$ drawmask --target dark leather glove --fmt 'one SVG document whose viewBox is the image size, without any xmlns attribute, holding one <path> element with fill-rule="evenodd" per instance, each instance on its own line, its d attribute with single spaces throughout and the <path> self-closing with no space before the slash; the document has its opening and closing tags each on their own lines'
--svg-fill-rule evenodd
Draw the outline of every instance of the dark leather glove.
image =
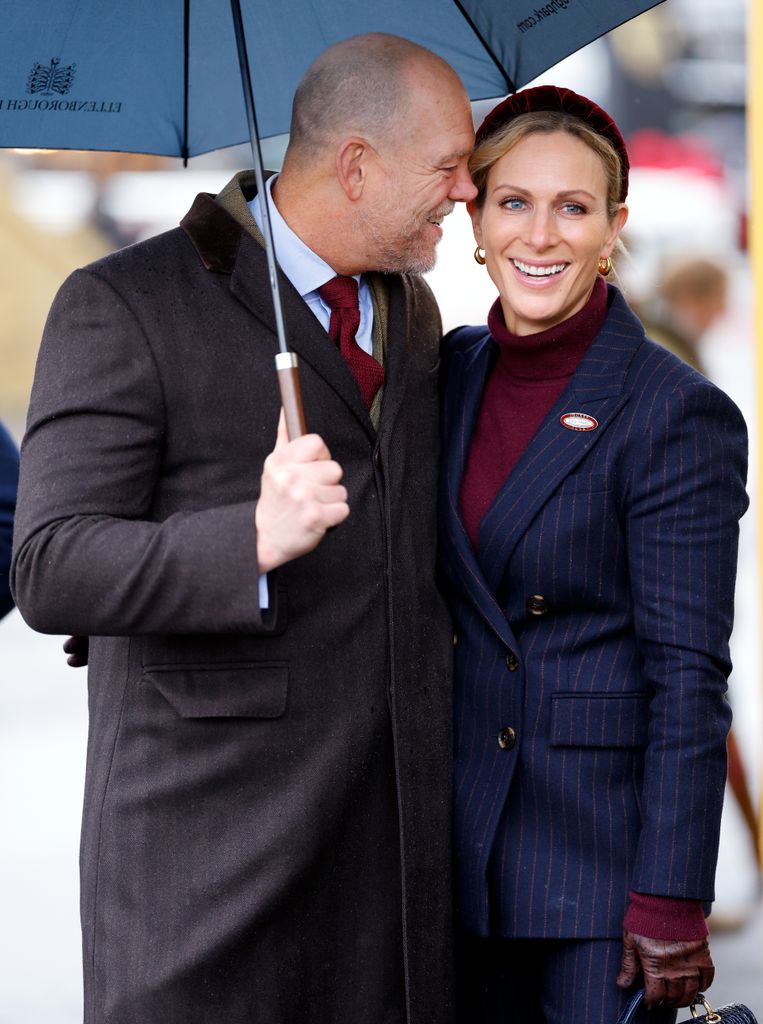
<svg viewBox="0 0 763 1024">
<path fill-rule="evenodd" d="M 620 973 L 617 979 L 618 987 L 629 988 L 642 972 L 645 991 L 645 1001 L 650 1007 L 661 1004 L 673 1008 L 690 1006 L 698 991 L 707 991 L 713 980 L 715 971 L 710 952 L 707 938 L 685 941 L 654 939 L 638 935 L 626 930 L 623 936 L 623 950 Z"/>
<path fill-rule="evenodd" d="M 83 667 L 88 664 L 89 648 L 89 638 L 86 636 L 71 636 L 64 642 L 63 647 L 64 652 L 68 655 L 67 664 L 72 667 Z"/>
</svg>

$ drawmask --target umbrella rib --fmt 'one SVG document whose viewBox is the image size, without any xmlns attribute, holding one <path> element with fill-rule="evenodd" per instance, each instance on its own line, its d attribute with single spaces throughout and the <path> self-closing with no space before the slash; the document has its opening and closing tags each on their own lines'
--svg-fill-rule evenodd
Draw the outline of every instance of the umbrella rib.
<svg viewBox="0 0 763 1024">
<path fill-rule="evenodd" d="M 516 92 L 516 85 L 506 71 L 501 62 L 488 42 L 460 0 L 453 0 L 454 4 L 458 9 L 473 31 L 479 40 L 481 44 L 506 82 L 508 93 Z"/>
</svg>

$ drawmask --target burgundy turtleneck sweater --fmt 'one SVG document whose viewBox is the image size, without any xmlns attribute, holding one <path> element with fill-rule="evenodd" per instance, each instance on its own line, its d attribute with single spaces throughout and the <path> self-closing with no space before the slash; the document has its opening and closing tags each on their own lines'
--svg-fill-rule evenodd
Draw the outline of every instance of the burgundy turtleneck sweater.
<svg viewBox="0 0 763 1024">
<path fill-rule="evenodd" d="M 461 515 L 475 551 L 479 557 L 478 533 L 482 519 L 544 419 L 563 391 L 603 324 L 607 314 L 607 288 L 603 278 L 597 277 L 591 296 L 583 308 L 567 320 L 545 331 L 531 335 L 518 336 L 508 332 L 499 299 L 490 309 L 488 327 L 499 348 L 498 357 L 486 385 L 470 447 L 460 493 Z M 623 926 L 632 933 L 655 939 L 685 941 L 704 938 L 708 933 L 700 901 L 632 892 Z"/>
<path fill-rule="evenodd" d="M 590 298 L 583 308 L 567 320 L 545 331 L 533 335 L 519 336 L 510 333 L 506 326 L 500 300 L 496 300 L 488 315 L 488 327 L 499 348 L 498 357 L 485 388 L 475 429 L 471 441 L 460 496 L 462 518 L 474 548 L 478 552 L 478 531 L 483 517 L 549 411 L 564 390 L 580 361 L 603 324 L 607 313 L 607 289 L 603 278 L 598 277 Z"/>
</svg>

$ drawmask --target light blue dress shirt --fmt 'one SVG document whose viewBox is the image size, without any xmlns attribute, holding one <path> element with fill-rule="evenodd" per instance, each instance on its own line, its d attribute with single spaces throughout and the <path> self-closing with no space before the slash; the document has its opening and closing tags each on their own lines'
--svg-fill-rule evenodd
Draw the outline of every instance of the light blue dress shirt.
<svg viewBox="0 0 763 1024">
<path fill-rule="evenodd" d="M 324 328 L 328 332 L 331 308 L 319 297 L 318 289 L 337 275 L 335 271 L 308 247 L 291 229 L 280 214 L 272 198 L 272 187 L 277 178 L 277 174 L 267 180 L 268 203 L 276 257 L 283 272 L 310 308 Z M 373 324 L 373 308 L 370 288 L 361 275 L 355 275 L 359 288 L 360 325 L 356 335 L 357 343 L 369 354 L 373 354 L 372 328 Z M 248 204 L 256 223 L 262 232 L 262 217 L 259 194 Z"/>
<path fill-rule="evenodd" d="M 277 177 L 275 174 L 266 181 L 271 226 L 277 260 L 283 272 L 310 308 L 323 327 L 328 333 L 331 309 L 320 297 L 318 289 L 337 275 L 335 271 L 316 254 L 292 231 L 279 212 L 272 197 L 272 187 Z M 369 286 L 360 275 L 355 275 L 359 288 L 360 326 L 356 334 L 357 343 L 369 354 L 373 354 L 373 305 Z M 267 609 L 269 605 L 267 573 L 259 577 L 259 601 L 261 610 Z M 261 231 L 263 227 L 259 193 L 248 204 L 254 219 Z"/>
</svg>

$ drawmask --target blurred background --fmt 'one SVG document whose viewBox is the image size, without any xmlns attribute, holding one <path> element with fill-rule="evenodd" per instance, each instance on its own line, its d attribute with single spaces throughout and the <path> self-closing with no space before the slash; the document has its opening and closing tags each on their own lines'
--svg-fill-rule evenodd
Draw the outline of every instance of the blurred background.
<svg viewBox="0 0 763 1024">
<path fill-rule="evenodd" d="M 760 794 L 763 706 L 760 670 L 757 440 L 752 280 L 747 242 L 748 182 L 746 150 L 746 25 L 753 0 L 669 0 L 559 64 L 537 81 L 568 86 L 593 98 L 611 112 L 628 141 L 633 166 L 625 240 L 629 254 L 616 265 L 620 284 L 656 339 L 698 367 L 737 401 L 747 421 L 751 440 L 750 510 L 743 521 L 730 697 L 735 713 L 730 780 L 727 794 L 712 932 L 717 971 L 711 1002 L 746 1001 L 763 1019 L 763 929 L 759 872 L 753 839 Z M 15 611 L 0 622 L 0 810 L 4 836 L 0 849 L 0 1024 L 75 1024 L 82 1019 L 77 861 L 86 736 L 86 683 L 84 670 L 67 669 L 59 638 L 33 634 Z M 249 147 L 238 147 L 188 161 L 107 153 L 0 152 L 0 418 L 20 442 L 38 346 L 47 311 L 58 287 L 71 270 L 115 249 L 177 225 L 198 191 L 218 192 L 235 170 L 250 165 Z M 466 211 L 459 209 L 446 222 L 437 268 L 428 277 L 441 306 L 445 328 L 483 321 L 495 294 L 486 272 L 471 259 L 474 243 Z M 277 168 L 286 139 L 265 142 L 265 166 Z M 493 103 L 475 104 L 475 123 Z"/>
</svg>

